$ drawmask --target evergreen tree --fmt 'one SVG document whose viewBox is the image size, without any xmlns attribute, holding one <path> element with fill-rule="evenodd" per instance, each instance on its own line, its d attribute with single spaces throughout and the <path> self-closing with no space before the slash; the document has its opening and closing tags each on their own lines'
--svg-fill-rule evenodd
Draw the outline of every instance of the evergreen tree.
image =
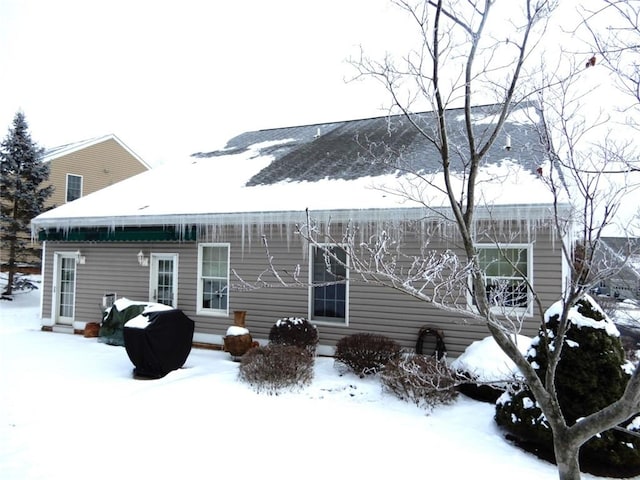
<svg viewBox="0 0 640 480">
<path fill-rule="evenodd" d="M 0 145 L 0 241 L 3 247 L 8 253 L 7 265 L 8 271 L 8 281 L 4 295 L 12 295 L 14 277 L 18 263 L 36 250 L 29 246 L 30 220 L 43 211 L 45 201 L 53 192 L 53 186 L 40 187 L 49 178 L 49 166 L 41 161 L 43 150 L 32 140 L 24 114 L 19 111 L 15 116 L 7 135 Z"/>
<path fill-rule="evenodd" d="M 565 337 L 562 356 L 557 366 L 555 386 L 563 415 L 570 426 L 576 424 L 583 418 L 606 407 L 621 396 L 631 376 L 634 367 L 626 360 L 618 332 L 613 323 L 595 303 L 591 297 L 585 296 L 571 309 L 570 317 L 571 323 Z M 608 477 L 625 478 L 640 474 L 640 415 L 635 415 L 616 428 L 604 431 L 588 440 L 580 449 L 580 464 L 583 471 Z M 530 390 L 525 386 L 518 391 L 504 394 L 496 404 L 496 421 L 503 428 L 524 448 L 535 452 L 543 457 L 553 460 L 553 434 L 545 417 Z M 562 307 L 560 302 L 547 311 L 545 318 L 546 323 L 532 343 L 526 359 L 532 364 L 541 378 L 546 377 L 549 366 L 549 350 L 551 346 L 546 340 L 557 337 L 559 313 Z"/>
</svg>

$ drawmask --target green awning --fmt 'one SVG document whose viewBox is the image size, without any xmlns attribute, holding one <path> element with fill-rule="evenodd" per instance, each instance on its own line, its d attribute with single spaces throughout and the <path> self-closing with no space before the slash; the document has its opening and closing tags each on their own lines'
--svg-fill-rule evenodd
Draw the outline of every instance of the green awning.
<svg viewBox="0 0 640 480">
<path fill-rule="evenodd" d="M 39 241 L 82 242 L 151 242 L 174 241 L 196 241 L 196 227 L 188 227 L 183 230 L 170 226 L 166 227 L 128 227 L 112 229 L 102 227 L 100 228 L 79 228 L 66 231 L 54 229 L 41 230 L 38 235 Z"/>
</svg>

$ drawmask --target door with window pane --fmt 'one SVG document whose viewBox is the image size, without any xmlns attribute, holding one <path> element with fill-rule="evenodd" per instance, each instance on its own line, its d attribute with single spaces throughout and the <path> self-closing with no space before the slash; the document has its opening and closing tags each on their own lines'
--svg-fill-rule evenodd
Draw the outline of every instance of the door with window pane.
<svg viewBox="0 0 640 480">
<path fill-rule="evenodd" d="M 177 306 L 177 272 L 178 258 L 177 254 L 151 254 L 151 268 L 150 291 L 150 301 L 167 305 L 176 308 Z"/>
<path fill-rule="evenodd" d="M 72 325 L 74 320 L 76 280 L 76 256 L 73 254 L 65 254 L 61 253 L 56 255 L 55 259 L 56 271 L 56 282 L 54 285 L 54 299 L 55 323 L 63 325 Z"/>
</svg>

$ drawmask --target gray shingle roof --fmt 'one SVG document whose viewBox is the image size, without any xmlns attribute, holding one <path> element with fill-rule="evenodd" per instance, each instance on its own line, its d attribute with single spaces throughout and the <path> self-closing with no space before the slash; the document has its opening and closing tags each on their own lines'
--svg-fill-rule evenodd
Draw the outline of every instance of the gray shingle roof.
<svg viewBox="0 0 640 480">
<path fill-rule="evenodd" d="M 404 115 L 389 116 L 246 132 L 231 139 L 223 151 L 193 154 L 197 157 L 212 157 L 246 150 L 248 146 L 258 143 L 290 141 L 260 149 L 274 156 L 274 161 L 251 178 L 246 185 L 268 185 L 284 181 L 317 181 L 325 178 L 334 179 L 349 179 L 393 173 L 400 167 L 431 173 L 441 170 L 440 156 L 432 143 L 414 127 Z M 533 121 L 523 122 L 521 115 L 517 121 L 507 121 L 500 136 L 484 158 L 485 163 L 498 163 L 506 157 L 517 161 L 533 173 L 542 161 L 538 132 Z M 462 109 L 450 109 L 446 114 L 453 168 L 459 171 L 463 169 L 468 149 Z M 497 113 L 497 104 L 472 108 L 472 114 L 478 121 L 473 125 L 476 137 L 480 142 L 487 137 L 491 125 L 490 118 Z M 415 114 L 414 119 L 427 135 L 435 136 L 435 116 L 433 112 Z M 511 149 L 507 151 L 505 147 L 507 134 L 511 140 Z M 531 103 L 517 108 L 521 109 L 530 108 Z"/>
</svg>

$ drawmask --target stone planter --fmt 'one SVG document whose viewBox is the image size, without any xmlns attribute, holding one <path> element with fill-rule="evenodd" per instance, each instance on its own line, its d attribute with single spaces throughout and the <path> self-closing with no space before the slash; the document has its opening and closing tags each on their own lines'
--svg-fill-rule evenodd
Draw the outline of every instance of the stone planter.
<svg viewBox="0 0 640 480">
<path fill-rule="evenodd" d="M 241 357 L 247 351 L 252 347 L 253 341 L 250 333 L 248 333 L 237 335 L 229 335 L 229 331 L 227 335 L 224 338 L 224 350 L 230 353 L 234 357 Z"/>
<path fill-rule="evenodd" d="M 224 343 L 223 347 L 225 351 L 229 352 L 234 359 L 237 360 L 253 346 L 253 340 L 249 331 L 245 326 L 246 311 L 234 311 L 234 325 L 228 328 L 226 335 L 223 339 Z"/>
</svg>

